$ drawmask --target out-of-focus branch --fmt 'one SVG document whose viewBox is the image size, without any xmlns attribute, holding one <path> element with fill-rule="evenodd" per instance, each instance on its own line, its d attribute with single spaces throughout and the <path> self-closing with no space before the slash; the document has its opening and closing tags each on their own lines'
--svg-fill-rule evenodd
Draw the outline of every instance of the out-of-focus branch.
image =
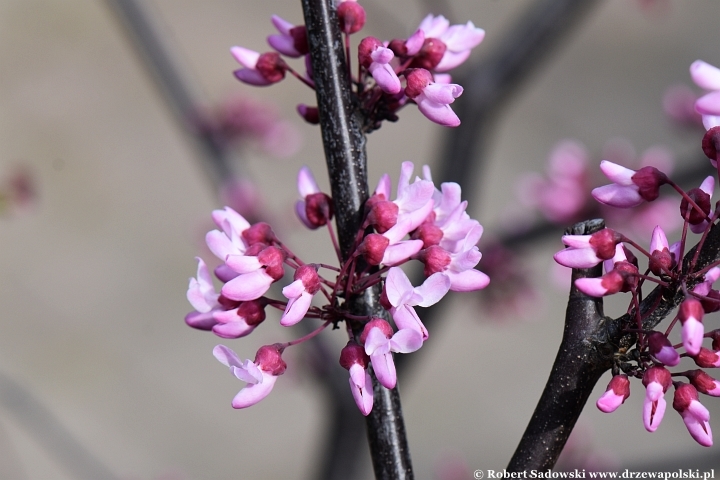
<svg viewBox="0 0 720 480">
<path fill-rule="evenodd" d="M 108 4 L 124 28 L 136 52 L 162 94 L 175 119 L 186 133 L 190 133 L 199 148 L 201 163 L 216 192 L 225 180 L 231 179 L 230 159 L 227 150 L 217 140 L 208 129 L 200 128 L 201 122 L 197 109 L 198 103 L 187 77 L 174 60 L 170 49 L 165 46 L 156 32 L 138 0 L 107 0 Z"/>
<path fill-rule="evenodd" d="M 365 147 L 365 138 L 360 128 L 361 124 L 351 102 L 350 81 L 336 11 L 332 0 L 302 0 L 318 104 L 320 125 L 336 215 L 336 222 L 341 253 L 344 262 L 351 256 L 356 235 L 361 225 L 364 204 L 368 197 L 367 171 Z M 381 386 L 370 367 L 369 369 L 373 382 L 374 401 L 372 410 L 366 418 L 368 440 L 376 479 L 411 479 L 413 476 L 397 386 L 391 390 Z M 383 317 L 387 314 L 380 304 L 380 288 L 366 289 L 362 296 L 347 298 L 350 312 L 355 315 Z"/>
<path fill-rule="evenodd" d="M 118 478 L 98 459 L 81 444 L 68 429 L 64 427 L 51 411 L 41 403 L 21 385 L 7 375 L 0 373 L 0 403 L 29 434 L 48 452 L 60 462 L 74 478 L 91 480 L 100 479 L 113 479 Z"/>
</svg>

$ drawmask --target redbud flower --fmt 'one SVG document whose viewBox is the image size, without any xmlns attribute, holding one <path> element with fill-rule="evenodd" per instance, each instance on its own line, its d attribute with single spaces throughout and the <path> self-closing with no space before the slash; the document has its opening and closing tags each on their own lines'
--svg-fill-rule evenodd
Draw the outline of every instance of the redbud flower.
<svg viewBox="0 0 720 480">
<path fill-rule="evenodd" d="M 223 231 L 213 230 L 206 235 L 206 242 L 209 248 L 220 260 L 225 261 L 228 255 L 232 254 L 239 255 L 243 255 L 248 248 L 242 237 L 242 233 L 250 227 L 249 222 L 243 217 L 230 207 L 225 207 L 224 210 L 213 210 L 212 217 L 217 226 Z"/>
<path fill-rule="evenodd" d="M 407 161 L 402 163 L 400 175 L 398 181 L 397 194 L 396 199 L 392 201 L 398 206 L 398 214 L 397 223 L 393 228 L 397 228 L 397 232 L 390 235 L 402 237 L 415 229 L 424 222 L 433 209 L 434 204 L 433 197 L 435 190 L 434 184 L 428 180 L 423 180 L 416 177 L 414 182 L 410 183 L 414 168 L 414 163 Z M 379 183 L 378 188 L 382 188 Z M 397 224 L 402 224 L 400 228 Z"/>
<path fill-rule="evenodd" d="M 643 377 L 642 382 L 646 389 L 646 395 L 643 407 L 643 419 L 644 425 L 647 431 L 652 432 L 656 431 L 664 415 L 666 407 L 666 402 L 664 398 L 664 394 L 668 389 L 672 383 L 670 372 L 663 367 L 655 366 L 647 370 Z"/>
<path fill-rule="evenodd" d="M 686 298 L 680 305 L 678 316 L 682 325 L 682 339 L 683 345 L 688 353 L 692 356 L 697 355 L 700 351 L 702 344 L 704 332 L 704 328 L 702 322 L 704 311 L 700 301 L 693 298 Z"/>
<path fill-rule="evenodd" d="M 319 124 L 319 111 L 317 107 L 308 106 L 304 104 L 300 104 L 297 106 L 297 110 L 301 117 L 307 122 L 311 124 Z"/>
<path fill-rule="evenodd" d="M 260 251 L 256 256 L 246 255 L 229 255 L 226 261 L 227 266 L 240 275 L 226 283 L 221 290 L 222 295 L 232 300 L 243 301 L 255 300 L 265 294 L 272 283 L 281 279 L 284 273 L 283 266 L 285 255 L 282 250 L 273 246 L 269 246 Z"/>
<path fill-rule="evenodd" d="M 555 261 L 564 266 L 572 268 L 590 268 L 605 260 L 612 259 L 616 252 L 616 246 L 621 240 L 621 236 L 609 228 L 606 228 L 591 235 L 564 235 L 562 238 L 563 243 L 569 247 L 556 253 L 554 256 Z"/>
<path fill-rule="evenodd" d="M 214 312 L 214 318 L 217 322 L 212 328 L 213 333 L 222 338 L 239 338 L 249 335 L 266 318 L 265 309 L 267 303 L 263 298 L 238 303 L 229 301 L 221 297 L 220 301 L 224 301 L 232 306 L 237 305 L 236 307 L 228 310 Z"/>
<path fill-rule="evenodd" d="M 286 326 L 290 326 L 296 324 L 304 317 L 308 310 L 312 301 L 313 296 L 320 290 L 320 283 L 316 266 L 312 264 L 299 266 L 293 277 L 295 281 L 289 285 L 283 288 L 282 292 L 285 297 L 289 299 L 287 306 L 280 320 L 281 325 Z"/>
<path fill-rule="evenodd" d="M 599 278 L 580 278 L 575 281 L 575 286 L 581 291 L 589 296 L 600 297 L 614 294 L 620 292 L 627 292 L 632 290 L 637 284 L 637 279 L 638 271 L 637 267 L 626 261 L 615 262 L 614 269 Z"/>
<path fill-rule="evenodd" d="M 360 64 L 368 70 L 382 90 L 387 93 L 394 94 L 399 93 L 402 87 L 399 79 L 392 68 L 389 64 L 394 57 L 394 53 L 389 49 L 383 46 L 382 42 L 378 39 L 374 37 L 366 37 L 361 42 L 358 48 L 359 60 Z"/>
<path fill-rule="evenodd" d="M 713 91 L 700 98 L 695 102 L 695 110 L 702 115 L 704 127 L 708 130 L 716 126 L 720 126 L 720 93 L 717 92 L 720 90 L 720 69 L 701 60 L 697 60 L 691 64 L 690 69 L 691 76 L 694 82 L 702 88 Z"/>
<path fill-rule="evenodd" d="M 285 73 L 288 67 L 278 53 L 272 52 L 262 54 L 239 46 L 231 47 L 231 52 L 237 61 L 245 68 L 237 70 L 234 73 L 237 79 L 245 83 L 257 86 L 266 86 L 280 81 L 285 77 Z"/>
<path fill-rule="evenodd" d="M 385 281 L 384 294 L 391 306 L 389 310 L 398 329 L 413 329 L 422 334 L 424 340 L 428 339 L 428 332 L 415 311 L 414 306 L 428 307 L 438 302 L 450 290 L 450 281 L 448 277 L 439 273 L 434 274 L 429 277 L 418 287 L 413 287 L 403 270 L 397 267 L 389 268 Z"/>
<path fill-rule="evenodd" d="M 484 38 L 485 33 L 483 29 L 478 28 L 470 21 L 465 25 L 456 25 L 450 26 L 448 20 L 443 15 L 435 17 L 430 13 L 420 24 L 419 29 L 422 30 L 426 38 L 436 38 L 442 41 L 446 45 L 446 50 L 440 61 L 433 69 L 439 72 L 445 72 L 458 66 L 464 62 L 469 56 L 472 49 L 481 43 Z"/>
<path fill-rule="evenodd" d="M 295 58 L 305 55 L 309 53 L 309 49 L 307 41 L 307 33 L 305 25 L 295 26 L 276 15 L 272 15 L 271 20 L 273 24 L 280 33 L 268 36 L 267 40 L 271 47 L 283 54 L 290 57 Z"/>
<path fill-rule="evenodd" d="M 419 349 L 423 344 L 422 334 L 414 329 L 402 329 L 393 334 L 392 327 L 384 320 L 375 318 L 366 324 L 360 339 L 364 345 L 366 354 L 370 357 L 374 371 L 380 384 L 389 389 L 395 388 L 396 382 L 396 372 L 392 352 L 399 353 L 410 353 Z"/>
<path fill-rule="evenodd" d="M 598 409 L 605 413 L 610 413 L 615 411 L 630 395 L 630 383 L 627 375 L 622 374 L 613 376 L 608 385 L 606 392 L 597 400 L 596 405 Z"/>
<path fill-rule="evenodd" d="M 340 365 L 349 371 L 350 375 L 349 381 L 352 394 L 355 401 L 362 414 L 366 416 L 370 413 L 373 405 L 373 391 L 372 380 L 366 369 L 370 361 L 370 359 L 362 347 L 353 341 L 349 341 L 347 345 L 342 349 L 340 359 Z"/>
<path fill-rule="evenodd" d="M 187 299 L 196 311 L 188 314 L 185 319 L 186 322 L 189 326 L 203 330 L 209 330 L 217 323 L 213 316 L 214 310 L 220 308 L 218 301 L 219 294 L 215 290 L 212 280 L 205 262 L 201 258 L 196 258 L 198 262 L 197 278 L 190 278 L 187 294 Z"/>
<path fill-rule="evenodd" d="M 304 225 L 311 229 L 315 229 L 325 225 L 332 219 L 333 213 L 333 206 L 332 199 L 327 195 L 321 192 L 309 168 L 303 165 L 298 174 L 298 190 L 303 199 L 296 202 L 295 209 L 297 215 Z"/>
<path fill-rule="evenodd" d="M 651 258 L 649 260 L 649 267 L 652 273 L 659 276 L 668 272 L 669 272 L 673 264 L 672 256 L 669 249 L 669 245 L 665 234 L 660 226 L 656 226 L 653 232 L 650 247 Z"/>
<path fill-rule="evenodd" d="M 647 340 L 649 352 L 652 357 L 659 362 L 671 367 L 679 364 L 681 360 L 679 355 L 666 336 L 660 332 L 654 331 L 647 335 Z"/>
<path fill-rule="evenodd" d="M 276 345 L 260 347 L 253 362 L 246 360 L 242 363 L 235 352 L 221 344 L 212 349 L 216 359 L 228 367 L 233 375 L 248 384 L 233 398 L 232 406 L 237 409 L 249 407 L 264 399 L 271 391 L 279 375 L 283 374 L 286 369 L 286 363 L 281 359 L 282 349 Z"/>
<path fill-rule="evenodd" d="M 592 194 L 595 199 L 604 204 L 622 208 L 630 208 L 639 205 L 645 201 L 654 201 L 659 195 L 659 187 L 668 181 L 667 176 L 656 168 L 648 166 L 635 171 L 605 160 L 600 163 L 601 171 L 615 183 L 593 189 Z"/>
<path fill-rule="evenodd" d="M 710 415 L 707 409 L 699 402 L 696 388 L 689 384 L 681 384 L 676 388 L 673 403 L 673 408 L 680 413 L 687 428 L 690 434 L 700 445 L 708 447 L 712 446 L 712 433 L 709 422 Z"/>
<path fill-rule="evenodd" d="M 430 120 L 441 125 L 454 127 L 460 125 L 460 120 L 449 106 L 458 97 L 462 94 L 463 89 L 460 85 L 435 83 L 432 74 L 428 71 L 419 67 L 406 73 L 407 85 L 405 92 L 407 96 L 416 102 L 420 111 Z"/>
<path fill-rule="evenodd" d="M 361 30 L 365 24 L 366 18 L 366 13 L 363 7 L 358 3 L 354 1 L 346 1 L 337 6 L 337 12 L 341 31 L 347 34 L 352 34 Z"/>
<path fill-rule="evenodd" d="M 698 391 L 711 396 L 720 397 L 720 382 L 701 370 L 695 370 L 686 373 L 686 375 L 692 384 Z"/>
<path fill-rule="evenodd" d="M 439 246 L 432 246 L 424 250 L 418 257 L 425 265 L 424 272 L 427 277 L 439 272 L 446 276 L 450 281 L 450 291 L 466 292 L 483 289 L 489 284 L 490 280 L 488 276 L 474 268 L 479 262 L 482 256 L 475 244 L 479 241 L 483 228 L 479 226 L 469 231 L 461 247 L 457 253 L 451 253 Z"/>
</svg>

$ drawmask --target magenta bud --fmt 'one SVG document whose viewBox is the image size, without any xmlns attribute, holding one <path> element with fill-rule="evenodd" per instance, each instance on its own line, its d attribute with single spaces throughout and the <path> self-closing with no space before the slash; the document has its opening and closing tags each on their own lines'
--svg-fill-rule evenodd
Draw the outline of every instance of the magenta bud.
<svg viewBox="0 0 720 480">
<path fill-rule="evenodd" d="M 632 182 L 637 186 L 639 195 L 646 201 L 653 201 L 659 197 L 659 187 L 668 182 L 667 176 L 655 167 L 648 166 L 640 169 L 631 177 Z"/>
<path fill-rule="evenodd" d="M 276 238 L 271 226 L 264 222 L 258 222 L 243 231 L 241 235 L 248 245 L 253 245 L 257 243 L 261 243 L 267 245 L 271 244 Z"/>
<path fill-rule="evenodd" d="M 720 382 L 701 370 L 695 370 L 685 373 L 691 383 L 699 392 L 714 396 L 720 396 Z"/>
<path fill-rule="evenodd" d="M 425 38 L 424 42 L 419 52 L 414 56 L 412 61 L 409 66 L 412 68 L 423 68 L 429 70 L 434 69 L 441 61 L 447 49 L 446 43 L 436 38 Z"/>
<path fill-rule="evenodd" d="M 680 209 L 681 215 L 684 217 L 689 208 L 689 213 L 688 222 L 692 225 L 697 225 L 702 223 L 709 214 L 711 210 L 711 206 L 710 195 L 706 192 L 699 188 L 693 188 L 686 193 L 701 209 L 703 213 L 700 212 L 695 208 L 690 205 L 687 199 L 683 197 L 681 202 Z"/>
<path fill-rule="evenodd" d="M 317 270 L 317 266 L 314 264 L 306 264 L 298 267 L 294 275 L 294 280 L 301 280 L 307 293 L 314 295 L 316 293 L 320 290 L 320 282 Z"/>
<path fill-rule="evenodd" d="M 340 365 L 348 371 L 353 365 L 358 364 L 362 366 L 364 370 L 370 362 L 369 356 L 365 352 L 364 348 L 351 340 L 347 344 L 342 350 L 339 361 Z"/>
<path fill-rule="evenodd" d="M 302 25 L 293 28 L 288 32 L 293 39 L 293 46 L 297 52 L 303 55 L 307 55 L 309 52 L 309 47 L 307 37 L 307 31 L 306 26 Z"/>
<path fill-rule="evenodd" d="M 367 216 L 368 225 L 375 226 L 376 232 L 383 234 L 397 223 L 399 209 L 398 205 L 391 201 L 374 201 Z"/>
<path fill-rule="evenodd" d="M 665 335 L 660 332 L 654 331 L 648 334 L 647 338 L 649 353 L 658 361 L 668 366 L 675 366 L 680 363 L 680 359 L 679 355 Z"/>
<path fill-rule="evenodd" d="M 257 256 L 258 260 L 265 268 L 265 272 L 275 281 L 280 280 L 284 275 L 283 264 L 286 256 L 283 250 L 273 246 L 269 246 L 262 250 Z"/>
<path fill-rule="evenodd" d="M 327 224 L 332 218 L 334 213 L 334 209 L 332 199 L 327 194 L 320 192 L 305 196 L 305 211 L 308 222 L 316 228 Z"/>
<path fill-rule="evenodd" d="M 606 413 L 610 413 L 616 410 L 630 395 L 630 382 L 626 374 L 614 375 L 609 383 L 605 393 L 597 401 L 596 406 L 602 411 Z"/>
<path fill-rule="evenodd" d="M 366 324 L 360 336 L 359 340 L 361 344 L 364 344 L 371 329 L 374 328 L 379 328 L 384 335 L 388 338 L 392 337 L 394 332 L 392 328 L 387 321 L 379 318 L 373 318 Z"/>
<path fill-rule="evenodd" d="M 261 298 L 259 299 L 242 302 L 238 308 L 237 315 L 244 318 L 248 326 L 256 327 L 266 319 L 265 307 L 267 303 L 266 299 Z"/>
<path fill-rule="evenodd" d="M 419 68 L 417 69 L 406 70 L 405 75 L 407 84 L 405 92 L 408 97 L 413 99 L 420 95 L 427 86 L 434 80 L 432 74 L 426 69 Z"/>
<path fill-rule="evenodd" d="M 361 30 L 365 24 L 366 18 L 366 13 L 363 7 L 355 1 L 347 1 L 340 4 L 337 9 L 341 32 L 342 31 L 347 34 L 352 34 Z"/>
<path fill-rule="evenodd" d="M 441 247 L 436 245 L 437 246 L 432 246 L 422 251 L 419 259 L 425 264 L 424 271 L 425 276 L 428 277 L 435 273 L 442 272 L 449 264 L 451 260 L 449 253 Z"/>
<path fill-rule="evenodd" d="M 280 344 L 276 344 L 272 345 L 267 345 L 262 347 L 257 351 L 254 363 L 257 364 L 260 369 L 269 373 L 272 375 L 277 376 L 282 375 L 285 371 L 287 367 L 286 363 L 282 360 L 281 355 L 284 349 Z"/>
<path fill-rule="evenodd" d="M 373 233 L 366 236 L 363 241 L 358 247 L 357 251 L 361 254 L 363 254 L 367 262 L 371 265 L 378 265 L 381 263 L 386 250 L 389 244 L 389 239 L 382 235 Z"/>
<path fill-rule="evenodd" d="M 366 68 L 370 67 L 373 61 L 371 57 L 372 52 L 376 50 L 378 47 L 382 47 L 383 45 L 381 41 L 375 37 L 370 36 L 363 39 L 360 43 L 358 47 L 358 57 L 360 65 Z"/>
<path fill-rule="evenodd" d="M 411 234 L 411 239 L 423 240 L 423 248 L 425 249 L 439 244 L 443 237 L 443 231 L 438 227 L 432 223 L 424 223 Z"/>
<path fill-rule="evenodd" d="M 703 368 L 711 368 L 720 367 L 720 357 L 716 351 L 711 350 L 701 347 L 698 353 L 692 357 L 696 364 L 697 365 Z"/>
<path fill-rule="evenodd" d="M 255 68 L 261 75 L 266 80 L 271 83 L 277 83 L 283 79 L 288 68 L 287 65 L 281 57 L 279 53 L 273 52 L 270 52 L 261 54 L 257 61 Z"/>
<path fill-rule="evenodd" d="M 642 383 L 646 387 L 651 383 L 657 383 L 662 386 L 664 393 L 668 390 L 672 383 L 671 373 L 665 368 L 661 366 L 653 366 L 647 370 L 643 376 Z"/>
<path fill-rule="evenodd" d="M 713 162 L 717 161 L 718 156 L 718 152 L 720 144 L 720 125 L 707 130 L 702 140 L 702 147 L 703 151 L 708 158 Z"/>
<path fill-rule="evenodd" d="M 297 110 L 301 117 L 307 122 L 314 125 L 319 124 L 319 111 L 317 107 L 308 106 L 300 103 L 297 107 Z"/>
</svg>

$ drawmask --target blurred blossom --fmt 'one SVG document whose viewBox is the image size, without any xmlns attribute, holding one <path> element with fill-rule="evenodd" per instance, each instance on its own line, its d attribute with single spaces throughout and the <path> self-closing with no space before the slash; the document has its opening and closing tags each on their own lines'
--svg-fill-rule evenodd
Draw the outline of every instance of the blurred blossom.
<svg viewBox="0 0 720 480">
<path fill-rule="evenodd" d="M 456 452 L 448 452 L 443 454 L 435 461 L 434 470 L 434 478 L 437 480 L 464 480 L 473 478 L 469 466 L 463 456 Z"/>
<path fill-rule="evenodd" d="M 36 178 L 28 167 L 24 165 L 17 165 L 12 168 L 0 178 L 0 214 L 28 212 L 33 206 L 37 198 L 36 187 Z"/>
<path fill-rule="evenodd" d="M 528 319 L 537 312 L 538 306 L 541 300 L 533 286 L 527 266 L 520 255 L 498 243 L 485 247 L 479 266 L 493 280 L 479 295 L 483 302 L 486 314 L 495 319 Z M 565 289 L 569 283 L 569 278 L 564 284 Z"/>
<path fill-rule="evenodd" d="M 585 470 L 590 472 L 613 471 L 619 469 L 619 462 L 616 456 L 611 452 L 595 445 L 594 442 L 594 431 L 589 423 L 578 422 L 570 435 L 564 448 L 557 462 L 555 469 L 559 471 Z"/>
<path fill-rule="evenodd" d="M 267 212 L 263 212 L 262 196 L 255 183 L 246 178 L 240 178 L 236 177 L 228 180 L 221 186 L 219 194 L 221 204 L 229 206 L 251 222 L 256 222 L 261 218 L 269 218 Z"/>
<path fill-rule="evenodd" d="M 669 118 L 681 125 L 696 127 L 702 126 L 702 116 L 695 110 L 694 105 L 698 97 L 689 86 L 682 84 L 677 84 L 667 88 L 663 96 L 662 104 L 665 112 Z"/>
</svg>

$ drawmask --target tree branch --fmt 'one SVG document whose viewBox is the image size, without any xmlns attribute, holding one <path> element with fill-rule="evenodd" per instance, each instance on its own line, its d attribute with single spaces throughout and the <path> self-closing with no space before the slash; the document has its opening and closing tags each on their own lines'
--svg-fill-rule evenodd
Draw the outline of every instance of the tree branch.
<svg viewBox="0 0 720 480">
<path fill-rule="evenodd" d="M 347 67 L 338 21 L 332 0 L 303 0 L 302 3 L 311 55 L 311 60 L 317 96 L 321 130 L 335 208 L 339 242 L 343 260 L 347 260 L 352 251 L 356 234 L 361 225 L 364 203 L 368 197 L 365 144 L 365 138 L 360 129 L 361 122 L 352 103 Z M 412 471 L 397 387 L 391 390 L 383 388 L 372 373 L 374 389 L 374 406 L 367 418 L 368 437 L 376 478 L 383 479 L 412 479 Z M 379 288 L 366 289 L 364 295 L 348 299 L 350 313 L 357 315 L 369 315 L 385 317 L 386 313 L 379 303 Z"/>
</svg>

